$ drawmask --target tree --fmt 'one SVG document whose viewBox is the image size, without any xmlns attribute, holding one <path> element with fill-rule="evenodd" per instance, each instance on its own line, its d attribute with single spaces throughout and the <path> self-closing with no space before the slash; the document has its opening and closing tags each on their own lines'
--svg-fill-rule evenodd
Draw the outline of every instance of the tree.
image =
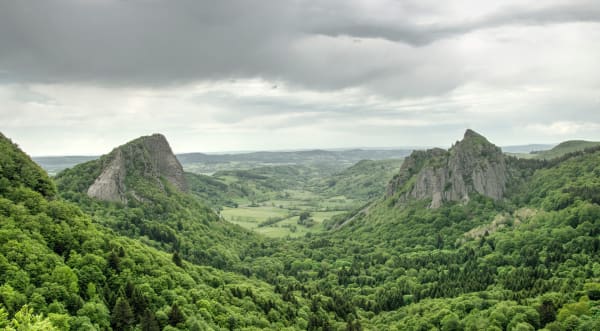
<svg viewBox="0 0 600 331">
<path fill-rule="evenodd" d="M 99 301 L 91 301 L 85 303 L 82 308 L 78 310 L 77 315 L 82 316 L 89 318 L 91 324 L 95 324 L 99 329 L 108 329 L 110 325 L 110 315 L 108 309 L 105 304 Z"/>
<path fill-rule="evenodd" d="M 306 211 L 302 211 L 304 212 L 300 213 L 299 217 L 299 221 L 302 222 L 306 220 L 311 216 L 310 212 Z"/>
<path fill-rule="evenodd" d="M 184 267 L 182 259 L 178 251 L 173 252 L 172 261 L 178 266 L 182 268 Z"/>
<path fill-rule="evenodd" d="M 554 321 L 556 319 L 556 315 L 557 313 L 556 308 L 554 304 L 551 300 L 547 299 L 542 302 L 542 303 L 538 308 L 537 310 L 539 314 L 540 318 L 540 326 L 544 326 L 549 323 Z"/>
<path fill-rule="evenodd" d="M 43 316 L 34 314 L 32 309 L 27 305 L 25 305 L 17 312 L 12 320 L 5 328 L 5 330 L 10 331 L 57 331 L 48 318 L 44 318 Z"/>
<path fill-rule="evenodd" d="M 140 326 L 142 331 L 160 331 L 160 327 L 154 313 L 150 310 L 146 309 L 143 314 L 141 318 L 141 321 Z"/>
<path fill-rule="evenodd" d="M 185 321 L 185 317 L 178 307 L 177 303 L 174 303 L 172 306 L 170 311 L 168 315 L 169 321 L 170 326 L 175 326 L 180 323 L 184 323 Z"/>
<path fill-rule="evenodd" d="M 116 252 L 112 251 L 110 252 L 108 259 L 108 266 L 112 269 L 117 272 L 120 272 L 120 258 Z"/>
<path fill-rule="evenodd" d="M 134 316 L 131 308 L 127 300 L 123 297 L 119 297 L 116 302 L 113 308 L 111 318 L 111 322 L 113 329 L 118 330 L 129 330 L 130 326 L 134 323 Z"/>
<path fill-rule="evenodd" d="M 230 331 L 233 331 L 235 328 L 237 323 L 236 319 L 232 314 L 228 319 L 228 327 Z"/>
<path fill-rule="evenodd" d="M 457 315 L 452 313 L 451 313 L 447 315 L 441 320 L 441 330 L 444 331 L 452 331 L 461 330 L 462 328 L 460 321 Z"/>
</svg>

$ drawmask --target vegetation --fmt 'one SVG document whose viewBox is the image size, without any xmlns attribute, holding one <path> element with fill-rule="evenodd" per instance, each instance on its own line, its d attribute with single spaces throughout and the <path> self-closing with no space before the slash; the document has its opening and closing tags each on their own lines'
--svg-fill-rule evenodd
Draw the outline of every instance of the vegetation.
<svg viewBox="0 0 600 331">
<path fill-rule="evenodd" d="M 327 178 L 323 181 L 325 186 L 324 191 L 325 195 L 330 196 L 345 196 L 357 200 L 365 202 L 379 197 L 383 194 L 390 179 L 399 171 L 402 161 L 397 159 L 392 159 L 388 160 L 363 160 L 348 168 Z"/>
<path fill-rule="evenodd" d="M 346 214 L 324 215 L 313 207 L 291 208 L 291 200 L 254 201 L 220 211 L 225 218 L 246 217 L 252 213 L 264 213 L 260 220 L 277 217 L 259 229 L 281 229 L 284 225 L 295 226 L 297 233 L 313 220 L 320 231 L 305 231 L 300 238 L 268 239 L 225 221 L 200 199 L 226 188 L 243 176 L 259 190 L 270 177 L 268 169 L 260 170 L 265 178 L 248 178 L 241 174 L 224 173 L 220 184 L 199 176 L 189 195 L 169 188 L 160 191 L 142 176 L 131 177 L 139 199 L 130 199 L 126 204 L 101 202 L 88 198 L 84 191 L 98 164 L 83 164 L 56 176 L 57 186 L 9 140 L 2 137 L 0 144 L 0 276 L 0 326 L 10 330 L 26 324 L 29 330 L 211 330 L 552 330 L 599 330 L 600 322 L 600 149 L 576 152 L 551 161 L 508 159 L 519 180 L 511 185 L 507 199 L 496 201 L 475 194 L 467 204 L 448 203 L 437 209 L 428 209 L 429 201 L 415 201 L 399 206 L 393 196 L 353 204 Z M 297 178 L 287 178 L 269 192 L 317 200 L 323 198 L 303 188 L 295 191 L 286 186 Z M 209 203 L 246 198 L 224 194 Z M 288 176 L 297 177 L 296 169 L 288 169 Z"/>
<path fill-rule="evenodd" d="M 587 141 L 581 140 L 569 140 L 561 143 L 552 148 L 547 150 L 543 150 L 533 151 L 529 153 L 516 153 L 515 155 L 521 158 L 530 158 L 544 160 L 548 160 L 556 158 L 572 153 L 595 147 L 600 146 L 600 142 Z"/>
</svg>

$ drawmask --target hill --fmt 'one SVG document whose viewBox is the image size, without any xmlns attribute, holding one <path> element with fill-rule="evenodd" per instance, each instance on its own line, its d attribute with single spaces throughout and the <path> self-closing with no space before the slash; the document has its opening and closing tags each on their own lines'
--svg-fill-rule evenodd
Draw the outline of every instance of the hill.
<svg viewBox="0 0 600 331">
<path fill-rule="evenodd" d="M 524 160 L 497 154 L 498 149 L 483 136 L 468 130 L 464 138 L 448 150 L 414 153 L 403 164 L 388 186 L 398 190 L 381 194 L 376 200 L 347 214 L 334 216 L 328 223 L 331 230 L 311 233 L 298 238 L 267 239 L 223 221 L 193 193 L 206 183 L 214 192 L 225 188 L 201 176 L 197 183 L 186 182 L 190 192 L 172 188 L 141 171 L 135 178 L 149 186 L 124 186 L 144 198 L 132 198 L 122 202 L 101 200 L 87 195 L 87 190 L 103 170 L 100 160 L 72 168 L 57 176 L 57 189 L 53 189 L 53 182 L 10 141 L 0 139 L 2 154 L 0 169 L 13 169 L 1 173 L 0 212 L 0 326 L 14 326 L 26 319 L 36 324 L 37 329 L 90 330 L 162 329 L 167 330 L 239 329 L 247 330 L 600 330 L 600 167 L 600 147 L 572 153 L 548 161 Z M 406 195 L 422 183 L 465 183 L 432 205 L 437 186 L 426 184 L 423 195 Z M 297 169 L 263 169 L 251 175 L 295 177 Z"/>
<path fill-rule="evenodd" d="M 600 247 L 600 204 L 598 180 L 600 176 L 600 149 L 566 155 L 552 163 L 522 161 L 512 158 L 505 159 L 507 168 L 517 168 L 530 175 L 520 179 L 515 189 L 506 190 L 501 199 L 475 191 L 471 192 L 468 200 L 445 200 L 435 209 L 430 209 L 431 199 L 414 197 L 399 204 L 397 195 L 386 195 L 375 202 L 339 220 L 344 226 L 326 236 L 312 241 L 326 257 L 322 260 L 333 264 L 337 256 L 345 256 L 346 268 L 338 274 L 338 281 L 351 287 L 355 284 L 362 284 L 349 294 L 355 304 L 377 314 L 369 322 L 361 321 L 364 328 L 408 330 L 431 329 L 474 329 L 497 330 L 525 329 L 566 330 L 570 319 L 577 330 L 590 330 L 598 328 L 599 273 L 579 273 L 599 262 L 597 252 Z M 441 151 L 422 160 L 422 164 L 429 165 L 439 161 Z M 581 308 L 582 314 L 574 318 L 572 310 Z"/>
<path fill-rule="evenodd" d="M 324 194 L 331 196 L 343 196 L 358 200 L 364 203 L 374 198 L 380 197 L 384 192 L 389 181 L 398 170 L 402 163 L 402 159 L 390 159 L 386 160 L 362 160 L 351 166 L 343 170 L 324 179 L 321 184 Z"/>
<path fill-rule="evenodd" d="M 578 151 L 582 151 L 587 148 L 591 148 L 593 147 L 600 146 L 600 142 L 596 142 L 580 140 L 571 140 L 563 142 L 549 150 L 535 151 L 530 152 L 534 158 L 539 159 L 550 159 L 559 157 L 569 153 L 572 153 Z"/>
<path fill-rule="evenodd" d="M 35 162 L 48 172 L 49 175 L 53 176 L 65 169 L 70 168 L 78 164 L 93 160 L 98 158 L 98 156 L 39 156 L 31 158 Z"/>
<path fill-rule="evenodd" d="M 146 330 L 194 330 L 235 328 L 280 330 L 292 327 L 296 329 L 302 328 L 301 322 L 297 325 L 289 319 L 279 318 L 295 308 L 274 291 L 272 285 L 237 274 L 186 262 L 177 252 L 169 253 L 152 248 L 145 244 L 143 239 L 122 237 L 98 223 L 98 215 L 89 215 L 74 204 L 57 197 L 52 180 L 15 145 L 0 135 L 0 181 L 3 185 L 0 191 L 0 299 L 0 327 L 9 330 L 127 330 L 135 328 Z M 127 218 L 119 214 L 119 222 L 127 222 Z M 104 207 L 114 202 L 102 202 Z M 116 217 L 104 214 L 99 217 Z"/>
<path fill-rule="evenodd" d="M 405 160 L 400 171 L 390 183 L 387 193 L 387 197 L 396 196 L 400 203 L 412 199 L 427 199 L 431 201 L 430 207 L 435 208 L 440 207 L 443 202 L 450 201 L 469 201 L 471 193 L 477 193 L 498 200 L 502 198 L 507 187 L 509 174 L 504 156 L 500 148 L 492 144 L 479 134 L 471 130 L 467 130 L 462 140 L 458 142 L 447 151 L 438 148 L 425 151 L 415 151 Z"/>
</svg>

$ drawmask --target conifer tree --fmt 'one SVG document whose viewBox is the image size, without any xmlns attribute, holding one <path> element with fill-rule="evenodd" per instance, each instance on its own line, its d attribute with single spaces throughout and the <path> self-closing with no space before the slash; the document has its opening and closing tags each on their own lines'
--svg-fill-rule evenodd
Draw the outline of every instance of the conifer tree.
<svg viewBox="0 0 600 331">
<path fill-rule="evenodd" d="M 134 323 L 134 317 L 133 312 L 127 300 L 123 297 L 119 297 L 116 302 L 113 308 L 111 318 L 111 323 L 114 330 L 129 330 L 131 325 Z"/>
</svg>

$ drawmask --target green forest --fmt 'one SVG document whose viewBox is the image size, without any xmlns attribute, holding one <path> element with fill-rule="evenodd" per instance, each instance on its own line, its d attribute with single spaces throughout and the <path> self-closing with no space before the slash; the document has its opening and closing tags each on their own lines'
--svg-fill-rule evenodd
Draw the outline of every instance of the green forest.
<svg viewBox="0 0 600 331">
<path fill-rule="evenodd" d="M 600 330 L 600 147 L 569 151 L 548 159 L 505 158 L 512 177 L 503 200 L 474 193 L 467 202 L 448 201 L 439 208 L 428 208 L 430 200 L 413 200 L 401 204 L 398 193 L 385 194 L 386 185 L 400 169 L 400 160 L 361 161 L 341 171 L 325 172 L 313 167 L 284 165 L 220 171 L 211 176 L 185 173 L 189 191 L 180 191 L 165 177 L 155 174 L 146 149 L 131 144 L 132 161 L 124 171 L 125 202 L 100 201 L 85 193 L 111 161 L 110 154 L 64 170 L 52 178 L 10 139 L 0 134 L 0 328 L 7 330 L 438 330 Z M 227 216 L 236 211 L 269 209 L 283 215 L 260 228 L 289 225 L 283 234 L 268 236 Z M 290 235 L 292 224 L 300 235 Z M 416 185 L 414 178 L 405 185 Z"/>
</svg>

